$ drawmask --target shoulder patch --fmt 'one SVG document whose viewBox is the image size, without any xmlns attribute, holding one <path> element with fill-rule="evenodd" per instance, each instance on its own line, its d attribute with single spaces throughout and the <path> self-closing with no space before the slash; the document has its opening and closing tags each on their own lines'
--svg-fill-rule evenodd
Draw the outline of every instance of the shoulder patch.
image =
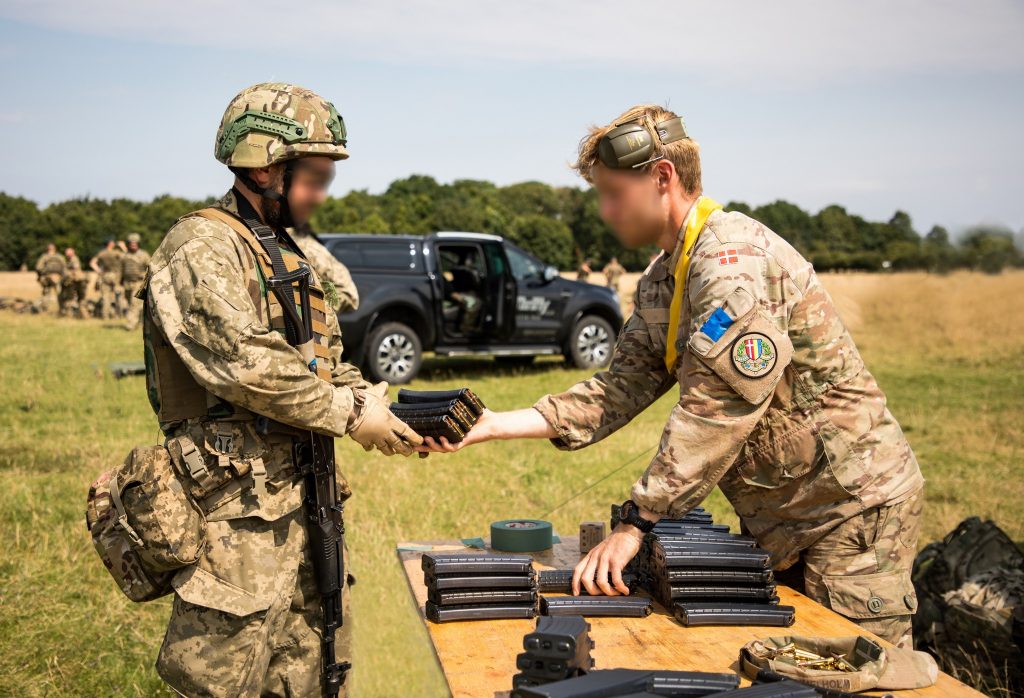
<svg viewBox="0 0 1024 698">
<path fill-rule="evenodd" d="M 756 378 L 769 374 L 777 361 L 777 349 L 773 341 L 763 334 L 755 332 L 751 332 L 740 336 L 733 345 L 731 354 L 733 363 L 738 371 L 746 376 Z"/>
</svg>

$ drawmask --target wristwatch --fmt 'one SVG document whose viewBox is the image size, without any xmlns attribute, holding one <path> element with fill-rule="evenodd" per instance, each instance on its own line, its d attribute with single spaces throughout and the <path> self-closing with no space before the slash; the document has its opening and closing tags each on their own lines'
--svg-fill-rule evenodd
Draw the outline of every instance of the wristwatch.
<svg viewBox="0 0 1024 698">
<path fill-rule="evenodd" d="M 655 527 L 655 522 L 650 521 L 640 516 L 638 504 L 631 500 L 627 500 L 619 507 L 619 522 L 634 526 L 645 533 L 649 533 Z"/>
</svg>

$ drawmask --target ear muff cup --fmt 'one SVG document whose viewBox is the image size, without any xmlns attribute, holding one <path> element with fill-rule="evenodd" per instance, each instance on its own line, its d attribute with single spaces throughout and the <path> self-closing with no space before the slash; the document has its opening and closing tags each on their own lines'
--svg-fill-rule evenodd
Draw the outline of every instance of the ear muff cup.
<svg viewBox="0 0 1024 698">
<path fill-rule="evenodd" d="M 613 169 L 630 169 L 645 163 L 653 158 L 656 147 L 650 131 L 643 123 L 651 120 L 645 119 L 617 126 L 602 137 L 598 144 L 598 156 L 602 163 Z M 672 117 L 653 126 L 661 143 L 666 144 L 688 138 L 682 117 Z"/>
<path fill-rule="evenodd" d="M 653 140 L 650 133 L 644 125 L 637 122 L 617 126 L 600 140 L 598 146 L 598 155 L 600 159 L 607 167 L 615 169 L 628 169 L 650 158 L 654 150 Z"/>
</svg>

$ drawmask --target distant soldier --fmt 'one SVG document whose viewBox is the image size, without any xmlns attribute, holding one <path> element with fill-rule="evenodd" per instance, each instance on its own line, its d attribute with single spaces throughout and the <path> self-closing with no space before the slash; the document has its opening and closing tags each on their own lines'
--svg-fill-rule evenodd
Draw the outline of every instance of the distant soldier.
<svg viewBox="0 0 1024 698">
<path fill-rule="evenodd" d="M 603 273 L 606 279 L 607 286 L 617 293 L 619 292 L 619 280 L 626 271 L 624 267 L 619 262 L 617 257 L 613 256 L 609 262 L 604 268 Z"/>
<path fill-rule="evenodd" d="M 117 249 L 114 238 L 107 239 L 105 248 L 90 261 L 90 266 L 98 275 L 96 285 L 100 293 L 99 308 L 99 316 L 103 319 L 112 319 L 120 316 L 119 297 L 119 291 L 121 276 L 121 257 L 123 253 Z"/>
<path fill-rule="evenodd" d="M 84 317 L 87 280 L 80 260 L 73 248 L 69 247 L 65 249 L 66 265 L 65 272 L 62 279 L 60 298 L 60 315 L 69 315 L 73 314 L 79 317 Z"/>
<path fill-rule="evenodd" d="M 592 272 L 592 269 L 590 265 L 591 261 L 590 259 L 583 259 L 577 269 L 577 281 L 588 281 L 589 276 Z"/>
<path fill-rule="evenodd" d="M 42 288 L 42 300 L 41 307 L 43 312 L 52 312 L 57 306 L 61 283 L 65 270 L 65 260 L 57 253 L 55 244 L 49 243 L 45 252 L 38 258 L 35 268 L 39 282 Z"/>
<path fill-rule="evenodd" d="M 121 278 L 124 301 L 127 308 L 126 325 L 126 330 L 133 330 L 137 328 L 141 320 L 143 308 L 143 301 L 136 297 L 145 277 L 150 258 L 149 254 L 139 247 L 140 237 L 137 233 L 131 233 L 127 239 L 127 249 L 121 258 Z"/>
<path fill-rule="evenodd" d="M 323 283 L 327 300 L 335 312 L 343 313 L 357 310 L 359 303 L 358 290 L 347 267 L 323 246 L 308 223 L 294 229 L 292 237 Z"/>
</svg>

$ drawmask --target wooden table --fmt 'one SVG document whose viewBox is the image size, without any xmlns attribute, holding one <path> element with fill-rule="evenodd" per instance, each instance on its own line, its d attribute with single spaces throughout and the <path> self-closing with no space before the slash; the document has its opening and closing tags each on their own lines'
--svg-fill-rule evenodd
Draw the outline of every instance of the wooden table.
<svg viewBox="0 0 1024 698">
<path fill-rule="evenodd" d="M 596 669 L 619 668 L 682 670 L 738 673 L 737 651 L 749 640 L 775 635 L 792 634 L 811 636 L 847 636 L 859 634 L 872 636 L 845 618 L 791 589 L 780 585 L 777 590 L 782 604 L 796 606 L 796 622 L 791 628 L 724 626 L 686 628 L 679 625 L 663 607 L 656 603 L 654 612 L 646 618 L 590 618 Z M 517 619 L 436 623 L 425 621 L 435 651 L 453 696 L 479 698 L 508 696 L 516 669 L 516 655 L 522 651 L 522 637 L 535 628 L 535 620 Z M 397 551 L 421 616 L 427 596 L 421 565 L 422 553 L 428 551 L 488 552 L 474 548 L 468 548 L 456 540 L 420 543 L 399 543 Z M 562 537 L 552 550 L 533 554 L 536 569 L 572 568 L 579 559 L 578 537 Z M 899 696 L 934 698 L 941 696 L 983 696 L 945 673 L 940 675 L 938 683 L 931 688 L 898 692 Z"/>
</svg>

